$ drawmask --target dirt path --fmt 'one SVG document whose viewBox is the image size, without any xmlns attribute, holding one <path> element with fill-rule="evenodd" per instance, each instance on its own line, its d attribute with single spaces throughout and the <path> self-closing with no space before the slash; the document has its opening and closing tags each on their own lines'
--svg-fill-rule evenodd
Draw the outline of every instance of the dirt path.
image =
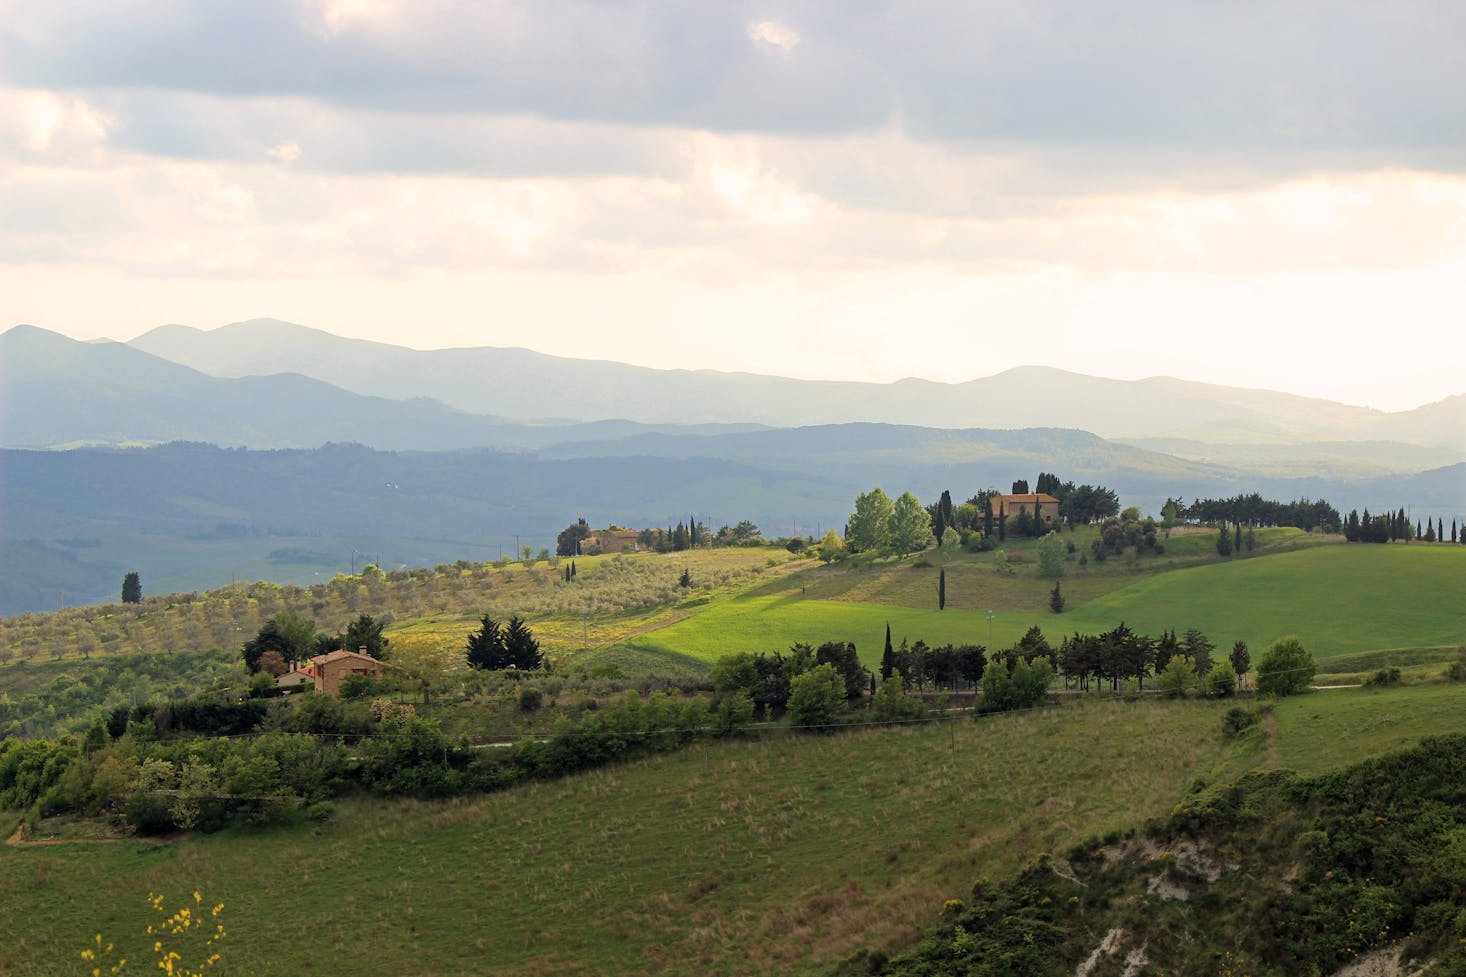
<svg viewBox="0 0 1466 977">
<path fill-rule="evenodd" d="M 1265 735 L 1264 759 L 1266 769 L 1278 769 L 1281 761 L 1281 756 L 1278 742 L 1279 736 L 1276 718 L 1270 711 L 1262 716 L 1261 724 Z"/>
</svg>

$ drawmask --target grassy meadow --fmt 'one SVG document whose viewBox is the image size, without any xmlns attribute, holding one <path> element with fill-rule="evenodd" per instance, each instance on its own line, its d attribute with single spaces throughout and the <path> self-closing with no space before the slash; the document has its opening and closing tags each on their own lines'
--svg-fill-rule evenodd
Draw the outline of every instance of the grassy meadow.
<svg viewBox="0 0 1466 977">
<path fill-rule="evenodd" d="M 989 644 L 987 610 L 993 609 L 992 646 L 1007 647 L 1035 624 L 1055 643 L 1067 633 L 1105 631 L 1122 622 L 1147 634 L 1197 627 L 1225 652 L 1237 640 L 1246 641 L 1256 658 L 1270 642 L 1295 633 L 1320 661 L 1356 653 L 1456 645 L 1466 639 L 1466 605 L 1460 598 L 1466 575 L 1466 546 L 1311 545 L 1295 531 L 1271 530 L 1255 554 L 1173 568 L 1165 557 L 1131 561 L 1117 558 L 1083 568 L 1069 561 L 1061 584 L 1068 606 L 1059 616 L 1047 607 L 1052 581 L 1039 577 L 1026 544 L 1009 552 L 1024 559 L 1002 570 L 993 554 L 952 554 L 844 567 L 815 567 L 735 593 L 716 596 L 694 613 L 626 641 L 632 647 L 712 661 L 733 651 L 782 649 L 797 641 L 853 640 L 867 664 L 879 661 L 888 621 L 894 640 Z M 948 603 L 945 612 L 936 609 L 937 580 L 943 564 L 947 571 Z M 1211 545 L 1209 536 L 1191 534 L 1186 543 Z"/>
<path fill-rule="evenodd" d="M 454 802 L 349 801 L 330 824 L 191 836 L 167 842 L 64 843 L 0 848 L 0 918 L 27 921 L 24 929 L 0 944 L 0 974 L 74 974 L 78 951 L 97 933 L 136 946 L 149 918 L 148 891 L 180 896 L 199 888 L 206 900 L 226 903 L 225 974 L 784 974 L 821 973 L 860 948 L 898 949 L 937 921 L 944 899 L 962 897 L 977 877 L 1001 878 L 1037 855 L 1166 815 L 1192 785 L 1278 765 L 1316 773 L 1429 734 L 1466 729 L 1466 684 L 1318 692 L 1281 703 L 1254 734 L 1231 742 L 1220 735 L 1223 702 L 1077 701 L 1029 713 L 926 725 L 715 743 L 555 782 Z"/>
</svg>

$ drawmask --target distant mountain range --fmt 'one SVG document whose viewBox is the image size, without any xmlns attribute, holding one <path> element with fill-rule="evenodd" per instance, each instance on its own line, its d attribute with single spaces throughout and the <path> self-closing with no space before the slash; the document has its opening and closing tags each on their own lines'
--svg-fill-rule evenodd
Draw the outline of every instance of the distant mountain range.
<svg viewBox="0 0 1466 977">
<path fill-rule="evenodd" d="M 400 400 L 354 393 L 316 378 L 289 372 L 221 379 L 119 342 L 84 343 L 34 326 L 18 326 L 0 335 L 0 446 L 30 448 L 139 445 L 184 441 L 259 448 L 312 448 L 330 442 L 356 442 L 384 449 L 447 450 L 480 447 L 531 448 L 564 440 L 609 439 L 660 428 L 613 419 L 579 424 L 523 424 L 454 409 L 424 396 Z M 749 429 L 750 425 L 709 425 L 675 430 L 709 433 Z"/>
<path fill-rule="evenodd" d="M 313 447 L 329 441 L 354 441 L 385 449 L 537 448 L 563 441 L 598 441 L 658 431 L 688 434 L 862 422 L 905 424 L 942 429 L 1073 428 L 1192 460 L 1284 473 L 1302 466 L 1345 474 L 1419 470 L 1466 459 L 1466 396 L 1456 396 L 1406 412 L 1390 413 L 1298 396 L 1159 378 L 1125 382 L 1026 366 L 959 385 L 910 380 L 889 384 L 827 382 L 709 371 L 656 370 L 616 363 L 554 357 L 520 349 L 482 348 L 426 351 L 349 339 L 275 320 L 253 320 L 206 332 L 183 326 L 162 326 L 129 343 L 79 343 L 36 327 L 18 326 L 0 335 L 0 388 L 3 446 L 41 448 L 192 440 L 253 447 Z"/>
<path fill-rule="evenodd" d="M 1164 378 L 1124 381 L 1092 377 L 1044 367 L 1024 367 L 956 385 L 913 379 L 886 384 L 800 380 L 755 374 L 652 369 L 611 362 L 558 358 L 523 349 L 489 347 L 424 351 L 342 337 L 288 323 L 262 318 L 205 331 L 179 325 L 162 326 L 132 341 L 133 347 L 220 378 L 297 372 L 362 395 L 395 398 L 431 397 L 464 412 L 519 418 L 624 419 L 650 424 L 749 423 L 782 427 L 867 421 L 941 428 L 1078 428 L 1109 438 L 1179 438 L 1211 443 L 1270 444 L 1316 441 L 1389 441 L 1443 449 L 1466 461 L 1466 396 L 1457 396 L 1407 412 L 1391 413 L 1269 391 L 1243 389 Z"/>
</svg>

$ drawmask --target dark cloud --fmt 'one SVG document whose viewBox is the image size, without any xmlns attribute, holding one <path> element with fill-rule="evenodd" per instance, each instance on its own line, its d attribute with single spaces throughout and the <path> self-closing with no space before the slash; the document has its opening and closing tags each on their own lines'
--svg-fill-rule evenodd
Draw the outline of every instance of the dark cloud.
<svg viewBox="0 0 1466 977">
<path fill-rule="evenodd" d="M 328 105 L 399 113 L 469 116 L 524 115 L 553 120 L 798 135 L 871 132 L 893 125 L 923 141 L 1227 153 L 1373 153 L 1396 165 L 1455 166 L 1466 137 L 1466 60 L 1455 51 L 1466 32 L 1466 5 L 1423 2 L 1110 2 L 1072 3 L 920 2 L 853 4 L 836 0 L 774 4 L 538 0 L 532 3 L 416 2 L 388 21 L 345 20 L 331 33 L 318 7 L 271 0 L 140 0 L 124 4 L 52 5 L 9 14 L 0 28 L 0 76 L 11 85 L 99 91 L 148 90 L 236 97 L 298 96 Z M 184 152 L 206 152 L 229 139 L 194 119 L 191 134 L 133 114 L 127 127 L 137 139 Z M 773 19 L 800 36 L 791 51 L 748 37 L 751 23 Z M 408 149 L 381 164 L 408 167 L 431 154 Z M 467 140 L 440 148 L 444 156 L 474 155 Z"/>
</svg>

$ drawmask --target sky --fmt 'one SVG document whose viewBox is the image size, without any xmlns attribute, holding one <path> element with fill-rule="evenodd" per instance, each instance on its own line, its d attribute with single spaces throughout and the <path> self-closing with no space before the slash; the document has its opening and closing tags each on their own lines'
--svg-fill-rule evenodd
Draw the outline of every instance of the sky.
<svg viewBox="0 0 1466 977">
<path fill-rule="evenodd" d="M 94 0 L 85 4 L 0 0 L 0 329 L 23 321 L 80 338 L 128 339 L 167 322 L 210 328 L 253 317 L 278 317 L 344 335 L 422 348 L 519 345 L 558 355 L 825 379 L 962 381 L 1033 363 L 1126 380 L 1157 375 L 1287 391 L 1398 411 L 1466 391 L 1466 57 L 1466 3 L 1370 0 L 1097 0 L 1090 2 L 743 0 Z"/>
</svg>

